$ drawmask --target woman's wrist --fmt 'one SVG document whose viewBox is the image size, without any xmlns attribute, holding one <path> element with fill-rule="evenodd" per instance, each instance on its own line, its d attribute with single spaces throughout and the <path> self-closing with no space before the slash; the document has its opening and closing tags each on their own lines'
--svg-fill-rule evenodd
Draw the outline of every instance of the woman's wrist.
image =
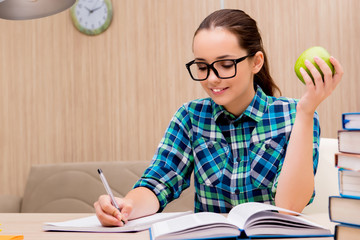
<svg viewBox="0 0 360 240">
<path fill-rule="evenodd" d="M 297 112 L 297 115 L 295 116 L 301 116 L 303 118 L 313 119 L 313 118 L 316 108 L 308 108 L 302 105 L 301 102 L 299 102 L 296 108 Z"/>
<path fill-rule="evenodd" d="M 131 214 L 129 214 L 129 219 L 132 219 L 145 216 L 150 215 L 158 211 L 159 207 L 159 203 L 157 198 L 155 194 L 149 189 L 145 187 L 138 187 L 133 189 L 125 196 L 124 200 L 130 205 L 131 205 Z"/>
</svg>

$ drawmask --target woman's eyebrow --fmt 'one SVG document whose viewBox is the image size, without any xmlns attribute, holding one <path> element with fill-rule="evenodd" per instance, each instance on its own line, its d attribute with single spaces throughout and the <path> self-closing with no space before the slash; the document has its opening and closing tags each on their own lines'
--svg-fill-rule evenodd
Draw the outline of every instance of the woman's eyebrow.
<svg viewBox="0 0 360 240">
<path fill-rule="evenodd" d="M 228 55 L 224 55 L 216 57 L 217 60 L 223 59 L 231 57 L 235 57 L 231 55 L 226 54 Z M 195 60 L 202 61 L 206 62 L 206 59 L 202 58 L 195 58 Z"/>
<path fill-rule="evenodd" d="M 204 61 L 204 62 L 207 61 L 203 58 L 195 58 L 195 60 Z"/>
<path fill-rule="evenodd" d="M 232 57 L 234 56 L 230 55 L 227 54 L 227 55 L 218 56 L 216 59 L 222 59 Z"/>
</svg>

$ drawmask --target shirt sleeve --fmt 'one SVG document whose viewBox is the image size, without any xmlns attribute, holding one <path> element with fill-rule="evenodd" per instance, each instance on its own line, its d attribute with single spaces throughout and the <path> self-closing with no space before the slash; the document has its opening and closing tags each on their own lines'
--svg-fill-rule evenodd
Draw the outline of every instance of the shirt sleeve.
<svg viewBox="0 0 360 240">
<path fill-rule="evenodd" d="M 314 113 L 313 136 L 313 165 L 314 177 L 315 175 L 317 170 L 319 155 L 320 132 L 320 130 L 319 117 L 317 112 Z M 275 196 L 277 188 L 279 176 L 282 168 L 283 162 L 284 161 L 282 161 L 279 166 L 276 178 L 272 187 L 272 197 L 274 201 L 275 197 Z M 309 204 L 313 202 L 315 195 L 315 188 L 311 198 L 308 203 Z"/>
<path fill-rule="evenodd" d="M 183 190 L 190 186 L 190 179 L 193 168 L 193 164 L 194 160 L 191 145 L 191 121 L 188 113 L 185 107 L 183 105 L 175 114 L 170 123 L 161 141 L 149 167 L 145 171 L 141 178 L 136 183 L 133 188 L 140 187 L 145 187 L 153 191 L 159 200 L 160 206 L 159 212 L 161 212 L 169 202 L 179 197 Z"/>
</svg>

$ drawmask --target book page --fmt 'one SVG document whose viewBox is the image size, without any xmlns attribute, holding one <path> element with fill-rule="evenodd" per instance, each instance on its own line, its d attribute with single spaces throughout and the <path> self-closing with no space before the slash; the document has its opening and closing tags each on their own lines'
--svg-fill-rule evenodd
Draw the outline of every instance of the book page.
<svg viewBox="0 0 360 240">
<path fill-rule="evenodd" d="M 245 223 L 248 218 L 252 215 L 258 212 L 269 210 L 273 210 L 286 212 L 291 213 L 296 215 L 300 215 L 302 214 L 296 212 L 285 209 L 272 205 L 263 203 L 253 202 L 250 202 L 246 203 L 240 204 L 231 209 L 231 210 L 228 215 L 228 221 L 237 226 L 241 229 L 244 229 Z"/>
<path fill-rule="evenodd" d="M 175 236 L 176 235 L 183 237 L 186 233 L 190 232 L 194 239 L 196 235 L 197 236 L 204 234 L 204 230 L 207 234 L 212 233 L 212 230 L 218 227 L 226 227 L 227 231 L 233 236 L 240 234 L 240 232 L 237 227 L 229 223 L 225 216 L 217 213 L 207 212 L 200 212 L 202 213 L 197 213 L 183 216 L 173 219 L 156 223 L 152 225 L 152 234 L 156 240 L 159 236 L 167 236 L 168 238 L 177 239 Z M 229 230 L 233 228 L 233 231 Z"/>
<path fill-rule="evenodd" d="M 187 212 L 160 213 L 128 221 L 123 227 L 103 227 L 98 219 L 95 215 L 93 216 L 76 219 L 62 222 L 48 222 L 43 224 L 43 230 L 48 231 L 75 231 L 84 232 L 82 231 L 91 232 L 124 232 L 139 231 L 144 230 L 150 228 L 153 223 L 185 215 L 192 213 L 191 210 Z"/>
<path fill-rule="evenodd" d="M 308 227 L 322 228 L 321 226 L 315 223 L 313 223 L 306 219 L 301 217 L 283 214 L 277 212 L 267 211 L 266 212 L 262 211 L 264 212 L 259 212 L 254 214 L 250 217 L 248 219 L 245 226 L 246 228 L 249 226 L 255 225 L 260 222 L 258 221 L 263 219 L 266 220 L 262 222 L 263 227 L 264 226 L 268 224 L 272 225 L 275 223 L 279 224 L 277 225 L 287 226 Z"/>
</svg>

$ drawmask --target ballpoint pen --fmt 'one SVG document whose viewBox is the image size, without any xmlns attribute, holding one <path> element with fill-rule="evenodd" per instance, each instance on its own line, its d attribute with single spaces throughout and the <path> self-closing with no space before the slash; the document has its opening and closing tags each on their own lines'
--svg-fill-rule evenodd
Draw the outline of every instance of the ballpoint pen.
<svg viewBox="0 0 360 240">
<path fill-rule="evenodd" d="M 113 206 L 117 208 L 121 214 L 121 211 L 115 199 L 110 187 L 109 186 L 107 181 L 101 169 L 99 167 L 98 172 L 100 176 L 100 178 L 103 184 L 108 195 L 109 195 Z M 125 223 L 122 219 L 121 221 L 125 224 Z"/>
</svg>

